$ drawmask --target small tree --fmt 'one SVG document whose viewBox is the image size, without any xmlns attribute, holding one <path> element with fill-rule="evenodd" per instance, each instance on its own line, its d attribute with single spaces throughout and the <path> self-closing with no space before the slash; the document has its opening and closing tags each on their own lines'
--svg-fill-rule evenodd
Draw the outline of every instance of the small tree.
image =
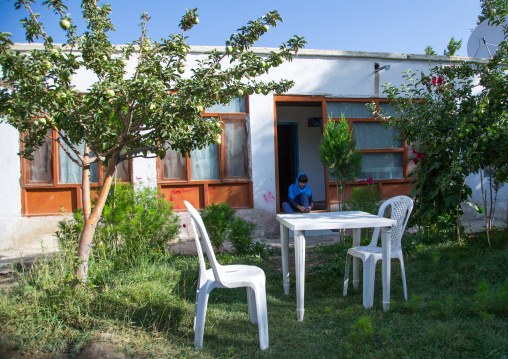
<svg viewBox="0 0 508 359">
<path fill-rule="evenodd" d="M 2 80 L 7 88 L 0 89 L 0 116 L 23 134 L 23 145 L 20 154 L 29 159 L 44 142 L 50 129 L 57 132 L 57 137 L 53 138 L 74 162 L 83 168 L 82 176 L 84 225 L 78 249 L 79 265 L 76 269 L 76 276 L 82 283 L 86 283 L 89 257 L 96 226 L 101 216 L 117 165 L 137 157 L 165 157 L 167 145 L 184 154 L 218 141 L 221 127 L 217 119 L 201 117 L 204 108 L 220 103 L 229 103 L 233 97 L 256 93 L 284 92 L 293 86 L 292 80 L 264 83 L 253 79 L 291 58 L 307 42 L 296 35 L 263 59 L 250 49 L 260 36 L 283 20 L 277 12 L 273 11 L 241 28 L 227 40 L 225 50 L 213 50 L 204 57 L 188 66 L 186 32 L 198 23 L 197 9 L 188 10 L 180 22 L 181 34 L 173 34 L 159 41 L 152 41 L 147 34 L 146 26 L 150 18 L 145 12 L 141 17 L 141 37 L 122 47 L 112 45 L 107 34 L 115 29 L 110 19 L 111 5 L 97 5 L 96 0 L 83 0 L 81 7 L 88 29 L 79 35 L 62 0 L 43 0 L 43 4 L 60 16 L 60 26 L 66 34 L 67 42 L 62 46 L 55 46 L 52 37 L 45 33 L 39 14 L 34 14 L 30 6 L 35 0 L 17 0 L 14 5 L 18 9 L 25 7 L 29 14 L 22 22 L 28 42 L 43 40 L 43 49 L 25 54 L 12 50 L 8 33 L 0 33 L 0 64 L 2 68 Z M 95 206 L 91 208 L 90 177 L 90 165 L 97 161 L 106 169 Z M 85 93 L 79 93 L 71 82 L 72 76 L 79 69 L 85 69 L 96 80 Z M 128 71 L 126 67 L 129 61 L 136 66 L 134 71 Z M 84 144 L 84 150 L 80 151 L 76 144 Z"/>
<path fill-rule="evenodd" d="M 355 141 L 348 123 L 342 114 L 341 120 L 337 122 L 333 121 L 329 118 L 326 125 L 320 144 L 319 151 L 320 158 L 322 163 L 327 166 L 330 173 L 335 179 L 336 184 L 337 198 L 339 202 L 339 211 L 342 210 L 345 203 L 345 185 L 347 181 L 354 180 L 361 172 L 362 157 L 361 153 L 357 151 Z"/>
<path fill-rule="evenodd" d="M 447 47 L 444 51 L 444 55 L 447 56 L 454 56 L 457 51 L 461 48 L 462 43 L 462 39 L 458 41 L 455 41 L 454 37 L 452 37 Z"/>
</svg>

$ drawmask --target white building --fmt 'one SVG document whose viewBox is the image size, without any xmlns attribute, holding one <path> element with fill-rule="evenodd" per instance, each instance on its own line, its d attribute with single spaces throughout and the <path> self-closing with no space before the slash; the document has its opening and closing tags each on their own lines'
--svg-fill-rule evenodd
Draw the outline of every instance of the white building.
<svg viewBox="0 0 508 359">
<path fill-rule="evenodd" d="M 318 148 L 324 118 L 344 116 L 353 126 L 358 148 L 363 150 L 364 165 L 362 178 L 372 177 L 378 185 L 382 198 L 388 198 L 398 194 L 407 194 L 411 187 L 408 175 L 411 171 L 412 159 L 406 144 L 393 141 L 393 134 L 373 118 L 364 105 L 373 101 L 386 111 L 390 109 L 382 93 L 382 83 L 402 85 L 402 71 L 428 71 L 431 66 L 452 61 L 472 61 L 472 58 L 382 53 L 312 50 L 303 50 L 290 62 L 282 65 L 261 76 L 262 80 L 292 79 L 296 84 L 286 95 L 252 95 L 247 98 L 236 99 L 229 105 L 205 110 L 210 114 L 218 115 L 226 125 L 222 144 L 196 153 L 190 161 L 175 154 L 166 155 L 166 162 L 156 159 L 137 159 L 127 166 L 119 177 L 135 182 L 142 182 L 158 186 L 168 199 L 183 210 L 183 200 L 188 200 L 197 207 L 224 201 L 241 210 L 241 215 L 257 222 L 260 233 L 275 233 L 278 229 L 274 219 L 287 192 L 288 184 L 293 183 L 298 172 L 306 172 L 309 176 L 316 208 L 329 209 L 336 201 L 335 189 L 319 159 Z M 48 146 L 46 154 L 52 156 L 38 181 L 31 180 L 30 163 L 17 155 L 20 144 L 18 131 L 6 124 L 0 124 L 0 150 L 3 174 L 0 178 L 0 250 L 15 247 L 27 240 L 48 239 L 54 231 L 62 208 L 69 212 L 81 206 L 79 178 L 73 179 L 71 166 L 59 155 L 57 146 Z M 78 71 L 71 82 L 84 92 L 95 79 L 84 71 Z M 508 191 L 506 187 L 498 195 L 498 218 L 506 218 Z M 188 60 L 201 58 L 211 47 L 191 47 Z M 468 182 L 474 191 L 473 202 L 481 203 L 478 178 L 474 176 Z M 39 45 L 17 44 L 17 49 L 28 50 Z M 269 54 L 272 49 L 256 48 L 258 55 Z M 136 59 L 131 59 L 130 65 L 133 69 Z"/>
</svg>

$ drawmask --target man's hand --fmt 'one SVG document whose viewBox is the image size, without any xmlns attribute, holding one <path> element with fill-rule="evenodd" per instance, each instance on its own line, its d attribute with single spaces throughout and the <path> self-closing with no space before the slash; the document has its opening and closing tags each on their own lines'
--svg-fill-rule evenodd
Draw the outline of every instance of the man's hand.
<svg viewBox="0 0 508 359">
<path fill-rule="evenodd" d="M 310 213 L 311 209 L 311 206 L 308 206 L 308 208 L 306 210 L 307 213 Z"/>
<path fill-rule="evenodd" d="M 298 207 L 297 207 L 300 212 L 305 213 L 306 211 L 305 207 L 301 206 L 303 205 L 298 205 Z"/>
</svg>

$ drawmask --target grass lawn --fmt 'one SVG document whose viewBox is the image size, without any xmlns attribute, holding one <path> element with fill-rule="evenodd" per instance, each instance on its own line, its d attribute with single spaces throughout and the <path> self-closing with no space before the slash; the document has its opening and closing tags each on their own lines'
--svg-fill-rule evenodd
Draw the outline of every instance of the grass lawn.
<svg viewBox="0 0 508 359">
<path fill-rule="evenodd" d="M 318 246 L 307 251 L 307 271 L 305 287 L 305 318 L 303 322 L 296 322 L 296 294 L 294 276 L 292 271 L 290 295 L 284 295 L 277 251 L 272 249 L 263 256 L 236 257 L 227 254 L 217 257 L 222 264 L 238 263 L 253 264 L 263 268 L 267 276 L 267 292 L 270 348 L 260 352 L 256 325 L 248 322 L 246 294 L 244 289 L 215 289 L 210 296 L 206 321 L 203 349 L 198 352 L 193 349 L 193 315 L 198 266 L 197 257 L 190 256 L 155 255 L 123 268 L 92 267 L 90 271 L 101 271 L 102 276 L 87 288 L 77 290 L 67 283 L 70 264 L 63 257 L 40 263 L 16 277 L 20 285 L 13 291 L 0 292 L 0 345 L 18 350 L 23 354 L 31 357 L 66 358 L 74 356 L 92 343 L 98 343 L 131 358 L 378 358 L 508 358 L 508 236 L 506 231 L 493 233 L 491 249 L 483 234 L 470 235 L 461 246 L 455 242 L 424 244 L 417 235 L 406 234 L 403 240 L 409 300 L 404 301 L 398 260 L 392 261 L 391 306 L 389 312 L 383 312 L 381 303 L 382 291 L 380 262 L 377 267 L 374 308 L 363 309 L 361 287 L 355 291 L 350 284 L 347 298 L 342 296 L 345 259 L 351 240 L 329 246 Z"/>
</svg>

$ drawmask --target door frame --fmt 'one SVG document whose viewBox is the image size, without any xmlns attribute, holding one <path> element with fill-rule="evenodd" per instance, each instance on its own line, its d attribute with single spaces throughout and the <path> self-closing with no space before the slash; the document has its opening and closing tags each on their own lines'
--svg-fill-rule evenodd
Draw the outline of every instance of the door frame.
<svg viewBox="0 0 508 359">
<path fill-rule="evenodd" d="M 280 214 L 280 205 L 281 207 L 279 190 L 278 153 L 277 119 L 277 103 L 286 102 L 295 102 L 295 107 L 300 103 L 319 102 L 321 106 L 323 122 L 322 131 L 325 127 L 326 123 L 326 99 L 324 96 L 300 95 L 273 95 L 274 117 L 274 140 L 275 172 L 276 205 L 276 212 Z M 329 188 L 329 179 L 327 166 L 325 166 L 324 172 L 325 180 L 325 188 Z M 330 207 L 330 200 L 327 189 L 325 192 L 326 206 L 328 211 Z"/>
</svg>

